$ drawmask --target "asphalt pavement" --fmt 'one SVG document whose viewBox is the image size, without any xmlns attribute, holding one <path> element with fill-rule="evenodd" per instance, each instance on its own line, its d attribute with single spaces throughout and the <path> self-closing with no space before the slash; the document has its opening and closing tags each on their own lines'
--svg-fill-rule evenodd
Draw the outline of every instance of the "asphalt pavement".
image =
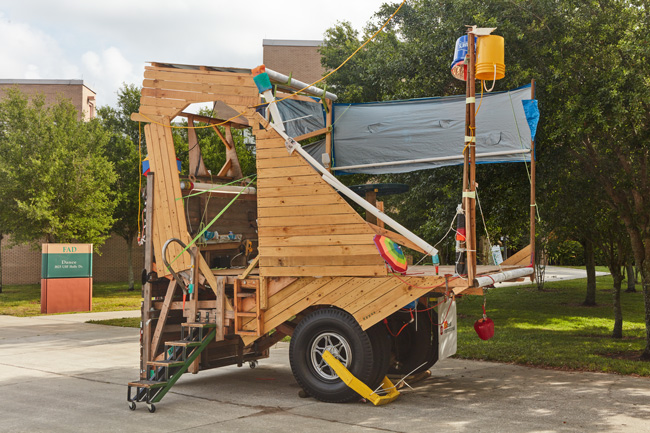
<svg viewBox="0 0 650 433">
<path fill-rule="evenodd" d="M 127 408 L 125 383 L 138 378 L 138 330 L 83 323 L 90 318 L 125 317 L 139 312 L 118 312 L 45 316 L 24 318 L 0 316 L 0 432 L 257 432 L 565 432 L 650 432 L 650 379 L 607 374 L 555 371 L 503 364 L 452 359 L 439 362 L 432 370 L 432 376 L 406 389 L 396 401 L 386 406 L 376 407 L 369 403 L 329 404 L 298 396 L 299 388 L 292 375 L 288 359 L 288 343 L 281 343 L 272 349 L 270 358 L 261 361 L 256 369 L 232 366 L 184 376 L 157 406 L 153 415 L 142 404 L 133 412 Z"/>
</svg>

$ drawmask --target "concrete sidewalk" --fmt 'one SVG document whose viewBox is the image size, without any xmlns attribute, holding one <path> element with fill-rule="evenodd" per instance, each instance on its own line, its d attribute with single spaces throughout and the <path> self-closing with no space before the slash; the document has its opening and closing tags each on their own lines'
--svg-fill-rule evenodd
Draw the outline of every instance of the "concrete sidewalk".
<svg viewBox="0 0 650 433">
<path fill-rule="evenodd" d="M 138 330 L 82 323 L 89 316 L 80 314 L 23 318 L 0 316 L 0 432 L 248 432 L 260 430 L 266 432 L 349 432 L 429 432 L 433 431 L 484 432 L 539 432 L 574 431 L 605 432 L 650 432 L 650 379 L 625 376 L 535 369 L 503 364 L 448 359 L 433 367 L 433 376 L 415 385 L 391 405 L 376 407 L 366 403 L 328 404 L 298 397 L 299 388 L 292 376 L 288 360 L 288 343 L 282 343 L 274 348 L 269 359 L 262 360 L 256 369 L 229 367 L 184 376 L 158 405 L 156 414 L 150 414 L 142 404 L 136 411 L 127 410 L 126 383 L 138 377 Z"/>
</svg>

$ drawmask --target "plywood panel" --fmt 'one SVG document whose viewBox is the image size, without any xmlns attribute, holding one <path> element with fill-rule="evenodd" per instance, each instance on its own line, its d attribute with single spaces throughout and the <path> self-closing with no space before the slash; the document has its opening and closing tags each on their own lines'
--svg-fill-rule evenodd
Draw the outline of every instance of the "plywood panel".
<svg viewBox="0 0 650 433">
<path fill-rule="evenodd" d="M 228 86 L 238 86 L 244 88 L 252 88 L 257 93 L 257 88 L 253 80 L 252 76 L 247 77 L 224 73 L 219 74 L 193 73 L 175 70 L 174 71 L 159 69 L 146 69 L 144 75 L 145 79 L 164 81 L 174 81 L 190 83 L 197 83 L 201 84 L 206 83 Z"/>
<path fill-rule="evenodd" d="M 260 227 L 259 232 L 260 236 L 268 237 L 273 236 L 313 236 L 330 234 L 328 235 L 354 234 L 361 233 L 364 229 L 364 224 L 354 223 L 341 225 L 324 225 L 302 226 L 292 226 L 294 225 L 275 227 Z"/>
<path fill-rule="evenodd" d="M 264 243 L 265 247 L 281 246 L 304 246 L 308 247 L 334 245 L 367 245 L 373 242 L 374 234 L 337 234 L 333 235 L 293 236 L 272 236 L 270 237 L 264 236 Z"/>
<path fill-rule="evenodd" d="M 274 267 L 283 266 L 292 267 L 299 266 L 322 265 L 326 263 L 331 266 L 342 266 L 350 264 L 350 258 L 346 256 L 307 256 L 305 257 L 262 257 L 260 260 L 260 265 Z M 358 254 L 354 256 L 354 265 L 382 265 L 383 261 L 378 254 L 372 254 L 362 255 Z"/>
<path fill-rule="evenodd" d="M 143 84 L 143 88 L 149 88 L 175 90 L 212 94 L 232 95 L 241 96 L 248 96 L 257 97 L 258 93 L 256 87 L 231 86 L 206 83 L 197 83 L 173 81 L 144 79 Z"/>
<path fill-rule="evenodd" d="M 351 276 L 382 276 L 386 275 L 386 270 L 385 266 L 375 265 L 362 265 L 358 266 L 312 266 L 290 267 L 266 267 L 260 268 L 260 276 L 266 277 L 275 276 L 338 276 L 342 275 Z"/>
<path fill-rule="evenodd" d="M 359 254 L 364 255 L 376 254 L 377 250 L 375 244 L 369 245 L 338 246 L 336 245 L 311 247 L 307 246 L 303 246 L 297 247 L 293 246 L 283 247 L 263 246 L 260 241 L 259 251 L 264 256 L 283 257 L 318 256 L 327 256 L 334 255 L 351 256 Z"/>
<path fill-rule="evenodd" d="M 333 224 L 332 218 L 327 215 L 333 215 L 340 214 L 342 218 L 358 224 L 364 221 L 356 212 L 349 213 L 350 207 L 345 203 L 340 203 L 320 205 L 310 205 L 306 203 L 301 206 L 291 208 L 281 207 L 258 208 L 258 215 L 260 218 L 277 217 L 306 216 L 319 216 L 320 218 L 316 224 Z"/>
<path fill-rule="evenodd" d="M 218 100 L 222 100 L 232 106 L 232 104 L 246 106 L 251 106 L 257 104 L 257 97 L 252 97 L 232 95 L 225 93 L 200 93 L 161 89 L 143 88 L 142 93 L 143 96 L 158 98 L 180 100 L 188 102 L 210 102 Z"/>
<path fill-rule="evenodd" d="M 327 194 L 332 193 L 331 187 L 320 184 L 313 184 L 309 185 L 288 185 L 276 186 L 276 187 L 264 185 L 260 190 L 258 197 L 263 198 L 290 197 L 291 196 L 300 196 L 316 194 Z"/>
<path fill-rule="evenodd" d="M 263 168 L 272 168 L 287 167 L 304 166 L 305 162 L 295 151 L 294 154 L 290 156 L 288 153 L 284 156 L 267 159 L 260 159 L 256 161 L 258 169 Z M 281 149 L 273 149 L 276 150 L 283 150 Z"/>
<path fill-rule="evenodd" d="M 258 177 L 267 178 L 283 177 L 284 178 L 291 176 L 313 175 L 319 177 L 320 177 L 315 170 L 310 166 L 298 166 L 300 167 L 282 168 L 272 168 L 258 169 Z"/>
<path fill-rule="evenodd" d="M 325 225 L 326 220 L 328 225 L 334 225 L 338 224 L 342 225 L 349 224 L 358 224 L 358 219 L 352 215 L 346 214 L 317 214 L 315 215 L 304 215 L 292 217 L 290 216 L 264 217 L 259 219 L 260 228 L 265 227 L 303 226 L 308 226 L 312 227 Z M 276 208 L 267 208 L 271 210 Z"/>
</svg>

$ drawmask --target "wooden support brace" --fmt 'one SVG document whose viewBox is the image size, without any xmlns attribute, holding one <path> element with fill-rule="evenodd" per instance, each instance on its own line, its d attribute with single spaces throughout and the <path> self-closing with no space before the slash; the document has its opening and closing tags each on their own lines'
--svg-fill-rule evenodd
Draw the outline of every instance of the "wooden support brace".
<svg viewBox="0 0 650 433">
<path fill-rule="evenodd" d="M 155 358 L 157 353 L 158 347 L 160 343 L 161 338 L 163 329 L 166 323 L 168 315 L 173 298 L 176 287 L 176 281 L 173 279 L 170 281 L 160 313 L 152 341 L 151 346 L 151 354 L 152 358 Z"/>
</svg>

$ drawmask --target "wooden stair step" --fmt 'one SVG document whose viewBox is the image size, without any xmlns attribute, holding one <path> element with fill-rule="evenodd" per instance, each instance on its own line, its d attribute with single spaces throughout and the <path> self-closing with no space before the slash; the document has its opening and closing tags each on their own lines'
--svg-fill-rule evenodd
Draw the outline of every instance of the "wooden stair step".
<svg viewBox="0 0 650 433">
<path fill-rule="evenodd" d="M 202 342 L 198 341 L 195 341 L 179 340 L 177 341 L 171 341 L 165 342 L 165 345 L 169 346 L 180 347 L 191 347 L 200 346 Z"/>
<path fill-rule="evenodd" d="M 167 382 L 165 381 L 161 381 L 140 380 L 138 381 L 130 382 L 129 381 L 128 386 L 141 388 L 149 388 L 151 389 L 161 387 L 167 384 Z"/>
<path fill-rule="evenodd" d="M 256 336 L 260 335 L 256 332 L 258 331 L 248 331 L 240 330 L 235 332 L 237 333 L 235 334 L 242 335 L 249 335 Z"/>
<path fill-rule="evenodd" d="M 237 296 L 241 298 L 256 297 L 256 293 L 254 292 L 239 292 L 241 293 L 237 293 Z"/>
<path fill-rule="evenodd" d="M 185 322 L 186 323 L 181 323 L 181 326 L 185 327 L 204 328 L 209 328 L 216 327 L 216 323 L 208 322 L 193 322 L 189 323 Z"/>
<path fill-rule="evenodd" d="M 160 361 L 151 361 L 147 362 L 147 365 L 157 367 L 176 367 L 181 366 L 185 364 L 185 361 L 173 360 L 164 360 Z"/>
</svg>

